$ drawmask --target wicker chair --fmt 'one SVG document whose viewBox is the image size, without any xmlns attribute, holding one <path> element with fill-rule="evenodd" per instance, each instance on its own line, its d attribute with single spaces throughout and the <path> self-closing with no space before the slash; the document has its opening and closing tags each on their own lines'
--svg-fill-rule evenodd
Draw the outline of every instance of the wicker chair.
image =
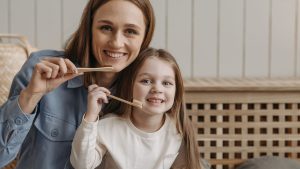
<svg viewBox="0 0 300 169">
<path fill-rule="evenodd" d="M 26 37 L 24 36 L 18 35 L 4 34 L 0 34 L 0 82 L 1 80 L 0 87 L 0 107 L 7 99 L 12 81 L 14 76 L 19 70 L 30 54 L 32 52 L 35 50 L 29 43 Z M 9 164 L 2 169 L 14 169 L 16 165 L 16 160 L 15 160 Z"/>
</svg>

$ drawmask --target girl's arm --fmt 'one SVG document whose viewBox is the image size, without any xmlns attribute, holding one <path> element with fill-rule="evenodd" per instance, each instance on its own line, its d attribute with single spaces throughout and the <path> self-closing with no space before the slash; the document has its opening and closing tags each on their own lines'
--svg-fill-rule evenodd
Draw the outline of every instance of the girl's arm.
<svg viewBox="0 0 300 169">
<path fill-rule="evenodd" d="M 107 103 L 108 101 L 106 93 L 110 93 L 108 89 L 100 87 L 95 84 L 88 86 L 88 94 L 87 111 L 83 119 L 81 124 L 77 130 L 72 144 L 72 148 L 70 161 L 74 168 L 83 169 L 93 169 L 98 166 L 101 162 L 104 155 L 107 149 L 102 145 L 99 140 L 97 143 L 97 132 L 98 116 L 101 110 L 103 103 Z"/>
<path fill-rule="evenodd" d="M 70 161 L 72 165 L 75 169 L 93 169 L 97 167 L 101 162 L 104 155 L 105 155 L 106 149 L 105 147 L 97 142 L 97 127 L 98 121 L 94 122 L 89 122 L 84 119 L 83 120 L 81 124 L 77 130 L 72 144 L 72 149 L 71 154 Z"/>
</svg>

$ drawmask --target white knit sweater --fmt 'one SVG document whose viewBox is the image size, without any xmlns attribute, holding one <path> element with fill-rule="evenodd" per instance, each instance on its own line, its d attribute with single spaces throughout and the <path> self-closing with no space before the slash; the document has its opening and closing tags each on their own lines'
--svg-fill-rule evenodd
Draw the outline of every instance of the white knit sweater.
<svg viewBox="0 0 300 169">
<path fill-rule="evenodd" d="M 72 145 L 71 162 L 75 169 L 92 169 L 97 167 L 101 162 L 103 156 L 108 152 L 120 169 L 169 169 L 177 156 L 181 144 L 182 138 L 177 131 L 174 122 L 167 116 L 164 124 L 159 130 L 153 133 L 148 133 L 140 130 L 132 124 L 129 118 L 124 118 L 113 115 L 96 122 L 88 122 L 83 120 L 76 132 Z"/>
</svg>

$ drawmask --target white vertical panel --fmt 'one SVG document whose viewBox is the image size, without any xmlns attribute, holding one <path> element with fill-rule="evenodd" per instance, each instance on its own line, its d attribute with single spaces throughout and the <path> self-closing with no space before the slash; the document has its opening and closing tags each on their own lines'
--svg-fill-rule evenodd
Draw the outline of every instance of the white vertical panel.
<svg viewBox="0 0 300 169">
<path fill-rule="evenodd" d="M 154 9 L 156 20 L 155 30 L 153 39 L 151 43 L 151 46 L 158 48 L 166 48 L 166 10 L 166 1 L 168 0 L 151 0 L 151 3 Z"/>
<path fill-rule="evenodd" d="M 0 33 L 8 33 L 9 31 L 9 25 L 8 25 L 9 23 L 8 18 L 9 20 L 8 11 L 9 4 L 8 0 L 0 0 Z"/>
<path fill-rule="evenodd" d="M 245 77 L 268 77 L 269 63 L 269 23 L 269 10 L 270 12 L 269 0 L 246 0 L 246 20 L 245 43 Z"/>
<path fill-rule="evenodd" d="M 191 0 L 168 0 L 168 21 L 167 26 L 168 30 L 167 37 L 168 37 L 167 42 L 167 48 L 176 58 L 179 64 L 182 71 L 184 77 L 191 77 L 192 63 L 191 48 L 192 44 L 191 37 L 191 24 L 192 26 L 191 17 Z"/>
<path fill-rule="evenodd" d="M 271 52 L 272 50 L 271 67 L 271 77 L 282 76 L 294 76 L 294 69 L 295 49 L 294 45 L 295 41 L 295 15 L 295 0 L 273 0 L 272 17 L 272 47 Z"/>
<path fill-rule="evenodd" d="M 75 31 L 78 27 L 80 22 L 81 16 L 83 12 L 85 6 L 87 2 L 87 0 L 62 0 L 63 4 L 63 27 L 63 43 L 62 41 L 63 45 L 66 41 L 71 35 L 71 34 L 75 32 Z"/>
<path fill-rule="evenodd" d="M 11 6 L 10 13 L 11 19 L 10 23 L 12 24 L 10 25 L 11 29 L 10 32 L 14 34 L 21 34 L 27 36 L 31 44 L 36 45 L 35 33 L 36 29 L 35 14 L 35 0 L 10 0 Z"/>
<path fill-rule="evenodd" d="M 297 47 L 297 51 L 296 49 L 297 53 L 296 53 L 297 55 L 297 59 L 296 57 L 297 62 L 296 73 L 297 73 L 297 77 L 300 77 L 300 3 L 298 0 L 297 3 L 297 19 L 296 17 L 297 21 L 297 39 L 295 40 Z"/>
<path fill-rule="evenodd" d="M 62 42 L 61 35 L 61 0 L 38 0 L 37 3 L 37 47 L 40 49 L 61 49 L 61 40 Z"/>
<path fill-rule="evenodd" d="M 220 77 L 241 77 L 243 68 L 243 0 L 222 0 L 220 6 L 220 60 L 220 64 L 219 71 Z"/>
<path fill-rule="evenodd" d="M 195 0 L 194 3 L 194 45 L 193 49 L 194 51 L 193 61 L 194 66 L 193 73 L 194 77 L 217 77 L 217 53 L 218 47 L 217 43 L 218 39 L 217 29 L 218 25 L 218 0 Z"/>
</svg>

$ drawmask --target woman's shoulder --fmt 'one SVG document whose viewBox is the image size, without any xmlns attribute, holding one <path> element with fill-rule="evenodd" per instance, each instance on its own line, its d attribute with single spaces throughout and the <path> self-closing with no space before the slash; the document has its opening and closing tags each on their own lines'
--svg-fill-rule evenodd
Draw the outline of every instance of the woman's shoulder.
<svg viewBox="0 0 300 169">
<path fill-rule="evenodd" d="M 34 59 L 46 57 L 64 57 L 65 53 L 64 51 L 53 50 L 47 49 L 49 50 L 41 50 L 31 53 L 31 54 L 28 59 Z"/>
</svg>

